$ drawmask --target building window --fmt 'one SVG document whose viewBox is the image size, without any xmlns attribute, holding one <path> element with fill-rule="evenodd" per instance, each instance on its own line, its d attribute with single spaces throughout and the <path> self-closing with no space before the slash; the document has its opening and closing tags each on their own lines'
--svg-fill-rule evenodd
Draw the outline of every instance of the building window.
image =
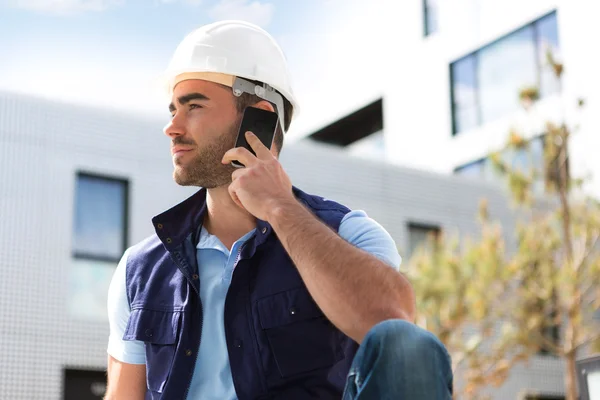
<svg viewBox="0 0 600 400">
<path fill-rule="evenodd" d="M 561 337 L 560 332 L 561 328 L 559 324 L 551 324 L 542 330 L 541 334 L 553 344 L 558 347 L 560 347 L 561 341 Z M 541 355 L 545 355 L 552 356 L 556 357 L 557 355 L 552 348 L 542 345 L 538 353 Z M 548 318 L 556 319 L 556 313 L 554 313 Z"/>
<path fill-rule="evenodd" d="M 113 262 L 118 261 L 126 249 L 128 232 L 128 182 L 125 180 L 105 177 L 78 172 L 76 185 L 74 227 L 74 245 L 73 252 L 75 258 Z"/>
<path fill-rule="evenodd" d="M 455 174 L 474 179 L 484 179 L 486 171 L 489 167 L 490 163 L 488 158 L 484 158 L 469 163 L 456 168 L 454 172 Z"/>
<path fill-rule="evenodd" d="M 438 0 L 423 0 L 424 30 L 424 36 L 428 36 L 433 33 L 437 32 L 438 28 Z"/>
<path fill-rule="evenodd" d="M 106 392 L 106 371 L 96 370 L 85 370 L 66 368 L 63 371 L 63 386 L 64 400 L 99 400 L 103 399 Z"/>
<path fill-rule="evenodd" d="M 477 57 L 473 54 L 459 60 L 452 64 L 451 70 L 451 74 L 453 101 L 453 129 L 455 133 L 465 131 L 476 127 L 479 122 L 479 111 L 478 106 L 479 102 L 477 96 L 476 83 Z"/>
<path fill-rule="evenodd" d="M 537 67 L 533 25 L 529 25 L 491 45 L 479 51 L 477 55 L 477 76 L 478 88 L 479 124 L 484 124 L 516 111 L 521 107 L 518 96 L 520 88 L 533 86 L 537 84 Z"/>
<path fill-rule="evenodd" d="M 503 151 L 500 155 L 503 161 L 512 169 L 520 172 L 526 175 L 534 170 L 538 173 L 539 179 L 533 183 L 533 193 L 544 193 L 546 183 L 552 183 L 557 184 L 560 178 L 559 173 L 559 165 L 558 160 L 549 165 L 547 170 L 544 171 L 545 167 L 544 155 L 546 142 L 546 135 L 541 135 L 531 139 L 529 144 L 528 149 L 508 149 Z M 504 179 L 495 169 L 489 157 L 485 157 L 468 163 L 455 168 L 454 173 L 464 177 L 482 180 L 494 183 L 505 183 Z M 568 175 L 570 173 L 568 156 L 567 158 L 566 167 Z"/>
<path fill-rule="evenodd" d="M 408 246 L 408 257 L 411 257 L 421 246 L 425 246 L 433 240 L 437 239 L 442 231 L 439 226 L 427 224 L 415 223 L 408 223 L 408 236 L 409 241 Z"/>
<path fill-rule="evenodd" d="M 514 170 L 526 174 L 535 169 L 540 173 L 544 167 L 544 154 L 545 136 L 543 135 L 531 139 L 528 149 L 521 149 L 517 150 L 509 149 L 503 151 L 500 155 L 504 163 Z M 490 182 L 496 182 L 503 183 L 502 176 L 497 173 L 489 157 L 486 157 L 460 166 L 454 169 L 455 174 L 470 178 L 478 179 Z M 534 191 L 539 192 L 543 191 L 544 183 L 544 179 L 541 177 L 539 181 L 534 183 Z"/>
<path fill-rule="evenodd" d="M 310 140 L 323 143 L 344 147 L 350 146 L 362 140 L 382 132 L 384 128 L 383 123 L 383 99 L 381 98 L 315 132 L 309 135 Z M 372 138 L 367 140 L 373 140 Z"/>
<path fill-rule="evenodd" d="M 450 67 L 452 112 L 453 116 L 453 135 L 495 120 L 520 109 L 519 92 L 522 88 L 535 86 L 539 88 L 541 98 L 559 92 L 559 83 L 547 60 L 547 52 L 551 51 L 557 58 L 559 52 L 556 11 L 545 16 L 452 63 Z"/>
</svg>

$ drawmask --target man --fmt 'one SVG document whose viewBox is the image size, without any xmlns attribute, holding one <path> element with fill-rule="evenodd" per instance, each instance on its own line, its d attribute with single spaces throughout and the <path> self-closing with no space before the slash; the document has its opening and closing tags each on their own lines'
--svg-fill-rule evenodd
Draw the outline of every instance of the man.
<svg viewBox="0 0 600 400">
<path fill-rule="evenodd" d="M 153 219 L 156 234 L 127 250 L 116 271 L 109 291 L 108 400 L 165 399 L 217 399 L 221 400 L 282 399 L 446 399 L 451 397 L 452 379 L 449 356 L 438 339 L 414 325 L 414 297 L 410 284 L 398 270 L 401 259 L 389 234 L 362 211 L 352 211 L 335 202 L 305 193 L 293 186 L 277 158 L 296 105 L 284 56 L 272 37 L 254 25 L 235 20 L 207 25 L 189 34 L 178 47 L 166 73 L 172 118 L 163 132 L 171 139 L 175 182 L 203 188 L 187 200 Z M 280 124 L 270 151 L 251 132 L 245 135 L 256 155 L 243 148 L 233 148 L 244 110 L 248 105 L 277 113 Z M 246 168 L 232 167 L 233 160 L 241 162 Z"/>
</svg>

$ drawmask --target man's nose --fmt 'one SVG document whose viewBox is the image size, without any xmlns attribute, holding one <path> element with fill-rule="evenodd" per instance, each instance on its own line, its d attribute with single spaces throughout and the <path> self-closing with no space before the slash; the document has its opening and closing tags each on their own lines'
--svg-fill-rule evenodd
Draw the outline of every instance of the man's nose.
<svg viewBox="0 0 600 400">
<path fill-rule="evenodd" d="M 183 135 L 185 133 L 184 132 L 183 128 L 176 123 L 175 118 L 172 118 L 163 129 L 163 133 L 167 136 L 171 138 L 172 138 Z"/>
</svg>

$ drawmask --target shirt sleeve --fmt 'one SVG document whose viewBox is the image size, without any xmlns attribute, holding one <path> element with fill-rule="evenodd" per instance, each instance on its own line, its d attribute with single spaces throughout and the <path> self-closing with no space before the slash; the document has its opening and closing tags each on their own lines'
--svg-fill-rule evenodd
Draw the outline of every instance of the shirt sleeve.
<svg viewBox="0 0 600 400">
<path fill-rule="evenodd" d="M 126 285 L 126 267 L 129 249 L 124 254 L 117 267 L 111 281 L 108 292 L 108 299 L 107 304 L 110 333 L 108 342 L 107 353 L 114 358 L 122 362 L 132 364 L 145 364 L 145 346 L 143 341 L 127 341 L 123 339 L 131 311 L 127 296 Z"/>
<path fill-rule="evenodd" d="M 399 270 L 402 259 L 398 252 L 396 244 L 391 236 L 381 225 L 371 218 L 362 210 L 356 210 L 347 214 L 343 219 L 338 230 L 339 235 L 344 239 L 355 246 L 371 254 L 395 269 Z"/>
</svg>

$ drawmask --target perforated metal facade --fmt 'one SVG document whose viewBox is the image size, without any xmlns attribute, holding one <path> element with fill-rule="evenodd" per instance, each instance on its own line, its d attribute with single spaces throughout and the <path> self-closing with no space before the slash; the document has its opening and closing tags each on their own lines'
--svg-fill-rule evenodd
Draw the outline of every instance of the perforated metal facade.
<svg viewBox="0 0 600 400">
<path fill-rule="evenodd" d="M 0 398 L 10 400 L 57 400 L 63 398 L 63 369 L 104 369 L 106 365 L 106 347 L 108 331 L 106 316 L 96 310 L 84 309 L 73 313 L 73 281 L 85 276 L 77 272 L 92 264 L 110 274 L 116 265 L 74 260 L 73 255 L 73 224 L 76 175 L 80 171 L 121 178 L 129 181 L 129 246 L 153 233 L 150 218 L 190 195 L 194 189 L 178 187 L 173 181 L 168 139 L 161 133 L 163 119 L 150 120 L 0 92 Z M 481 196 L 488 197 L 493 215 L 510 225 L 512 220 L 504 198 L 495 188 L 456 178 L 391 166 L 350 157 L 342 152 L 305 143 L 300 143 L 283 149 L 282 162 L 296 185 L 306 191 L 339 201 L 354 209 L 363 209 L 385 227 L 395 239 L 402 253 L 408 246 L 408 223 L 438 224 L 444 230 L 476 231 L 475 213 Z M 497 391 L 496 399 L 514 399 L 522 389 L 529 388 L 551 393 L 563 390 L 560 365 L 555 360 L 539 358 L 533 361 L 529 367 L 516 369 L 508 383 Z M 96 287 L 93 292 L 105 297 L 105 292 Z M 99 305 L 106 297 L 97 299 Z"/>
</svg>

